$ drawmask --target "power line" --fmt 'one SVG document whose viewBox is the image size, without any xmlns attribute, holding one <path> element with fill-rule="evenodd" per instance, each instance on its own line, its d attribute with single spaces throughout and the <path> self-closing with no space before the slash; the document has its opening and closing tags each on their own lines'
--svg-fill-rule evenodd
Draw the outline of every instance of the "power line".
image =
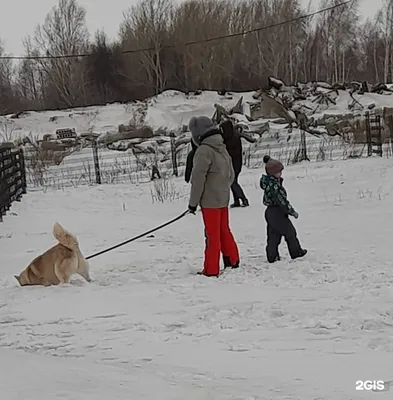
<svg viewBox="0 0 393 400">
<path fill-rule="evenodd" d="M 213 37 L 206 39 L 191 41 L 183 43 L 179 46 L 188 46 L 233 38 L 267 30 L 289 24 L 321 14 L 343 6 L 354 1 L 352 0 L 348 0 L 341 3 L 304 15 L 303 15 L 287 20 L 261 27 L 225 35 Z M 96 53 L 82 53 L 80 54 L 48 55 L 44 56 L 0 56 L 0 60 L 31 60 L 54 59 L 80 58 L 84 57 L 88 57 Z M 120 54 L 128 54 L 153 51 L 157 49 L 153 47 L 143 48 L 121 51 Z M 168 49 L 177 47 L 180 45 L 164 45 L 159 49 Z"/>
</svg>

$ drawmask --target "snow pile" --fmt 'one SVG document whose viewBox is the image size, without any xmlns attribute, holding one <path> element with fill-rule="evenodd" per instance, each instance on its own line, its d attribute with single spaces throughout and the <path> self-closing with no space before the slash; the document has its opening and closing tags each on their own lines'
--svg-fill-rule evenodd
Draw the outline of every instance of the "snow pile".
<svg viewBox="0 0 393 400">
<path fill-rule="evenodd" d="M 290 261 L 284 242 L 281 250 L 284 260 L 271 266 L 265 262 L 265 225 L 258 181 L 262 170 L 245 171 L 240 178 L 251 204 L 250 208 L 231 210 L 231 224 L 241 252 L 242 268 L 229 272 L 215 280 L 194 275 L 202 266 L 204 238 L 200 214 L 186 218 L 148 237 L 91 260 L 93 283 L 88 284 L 76 277 L 71 284 L 57 287 L 19 288 L 12 275 L 20 271 L 36 256 L 53 244 L 51 229 L 56 220 L 79 236 L 83 254 L 91 254 L 159 225 L 186 210 L 189 187 L 180 180 L 172 180 L 164 201 L 153 204 L 151 196 L 158 189 L 153 185 L 110 185 L 28 193 L 21 203 L 15 203 L 1 226 L 0 251 L 2 258 L 0 276 L 0 366 L 3 372 L 0 384 L 1 395 L 8 400 L 27 398 L 31 400 L 65 398 L 76 400 L 117 398 L 123 400 L 144 398 L 242 400 L 292 399 L 313 400 L 317 398 L 328 400 L 369 399 L 370 392 L 355 392 L 356 380 L 392 380 L 393 322 L 391 247 L 391 228 L 393 192 L 393 166 L 389 160 L 368 159 L 298 165 L 285 168 L 285 184 L 292 202 L 301 217 L 295 222 L 301 242 L 310 252 L 303 260 Z M 391 398 L 392 390 L 377 394 L 383 400 Z"/>
<path fill-rule="evenodd" d="M 232 107 L 242 97 L 246 106 L 258 103 L 255 91 L 241 93 L 229 92 L 224 95 L 211 91 L 203 91 L 199 94 L 185 94 L 181 92 L 170 90 L 156 96 L 145 101 L 125 104 L 114 104 L 54 111 L 47 111 L 41 112 L 27 111 L 15 118 L 11 115 L 0 118 L 0 123 L 8 125 L 7 139 L 15 140 L 30 135 L 41 139 L 45 134 L 54 134 L 56 129 L 73 128 L 79 133 L 84 133 L 91 131 L 102 135 L 107 132 L 117 131 L 120 124 L 127 124 L 136 120 L 143 120 L 145 124 L 156 130 L 163 129 L 176 131 L 181 127 L 188 124 L 189 119 L 193 116 L 198 115 L 212 116 L 215 111 L 214 104 L 219 104 L 226 108 Z M 314 114 L 317 110 L 316 116 L 321 117 L 324 113 L 333 114 L 349 113 L 348 104 L 352 101 L 349 92 L 342 90 L 337 90 L 336 104 L 330 104 L 326 107 L 318 111 L 314 102 L 319 92 L 304 100 L 297 101 L 300 105 L 308 107 Z M 366 93 L 361 95 L 353 95 L 366 109 L 371 105 L 375 105 L 376 108 L 393 107 L 393 96 L 389 94 Z M 6 130 L 3 125 L 1 131 Z M 1 132 L 4 136 L 5 132 Z"/>
<path fill-rule="evenodd" d="M 189 121 L 193 115 L 205 115 L 212 116 L 215 110 L 213 104 L 218 103 L 226 107 L 233 105 L 242 96 L 247 100 L 252 101 L 253 92 L 245 93 L 233 93 L 229 95 L 221 96 L 216 92 L 209 91 L 203 92 L 199 95 L 189 95 L 176 91 L 167 91 L 143 102 L 139 102 L 123 104 L 114 104 L 54 111 L 46 111 L 40 112 L 28 111 L 22 114 L 17 118 L 11 118 L 11 115 L 4 117 L 0 117 L 0 123 L 12 125 L 7 129 L 12 129 L 12 140 L 30 135 L 41 139 L 46 134 L 55 134 L 56 129 L 75 128 L 78 134 L 90 131 L 100 134 L 117 131 L 120 124 L 128 124 L 136 120 L 143 120 L 145 124 L 156 130 L 162 129 L 177 130 Z"/>
<path fill-rule="evenodd" d="M 279 80 L 272 80 L 268 98 L 259 92 L 235 93 L 220 93 L 209 91 L 186 94 L 171 90 L 141 102 L 81 108 L 60 111 L 26 112 L 16 116 L 0 117 L 0 135 L 5 141 L 26 138 L 24 143 L 35 142 L 36 146 L 26 145 L 26 153 L 29 185 L 38 186 L 55 186 L 59 187 L 96 182 L 91 140 L 98 138 L 99 147 L 99 159 L 102 175 L 101 182 L 107 183 L 147 181 L 153 165 L 157 165 L 163 174 L 167 171 L 172 174 L 172 151 L 174 146 L 181 172 L 189 147 L 190 135 L 185 126 L 193 115 L 213 116 L 218 109 L 231 110 L 242 99 L 241 107 L 229 116 L 253 139 L 254 143 L 244 142 L 245 166 L 252 168 L 260 166 L 264 155 L 270 154 L 288 164 L 298 161 L 303 143 L 299 129 L 299 115 L 304 114 L 308 120 L 305 136 L 307 156 L 310 160 L 333 160 L 366 156 L 366 145 L 354 143 L 350 140 L 344 140 L 344 135 L 355 132 L 354 126 L 337 123 L 345 116 L 353 121 L 371 108 L 393 107 L 393 97 L 390 92 L 361 94 L 339 89 L 333 90 L 319 82 L 320 86 L 300 85 L 293 87 L 282 86 Z M 55 133 L 59 129 L 74 129 L 79 137 L 59 139 Z M 142 136 L 133 136 L 136 127 L 148 126 L 151 133 L 145 131 Z M 330 100 L 320 101 L 321 95 L 326 95 Z M 386 141 L 384 151 L 392 152 Z M 352 106 L 355 98 L 356 106 L 364 108 L 357 109 Z M 173 132 L 175 136 L 173 141 L 169 135 Z"/>
</svg>

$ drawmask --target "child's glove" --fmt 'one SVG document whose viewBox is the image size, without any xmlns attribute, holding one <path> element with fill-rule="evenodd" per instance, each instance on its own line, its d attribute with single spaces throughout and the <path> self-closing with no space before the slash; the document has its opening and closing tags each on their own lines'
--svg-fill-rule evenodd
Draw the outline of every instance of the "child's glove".
<svg viewBox="0 0 393 400">
<path fill-rule="evenodd" d="M 298 219 L 299 215 L 296 211 L 293 213 L 293 217 L 296 219 Z"/>
</svg>

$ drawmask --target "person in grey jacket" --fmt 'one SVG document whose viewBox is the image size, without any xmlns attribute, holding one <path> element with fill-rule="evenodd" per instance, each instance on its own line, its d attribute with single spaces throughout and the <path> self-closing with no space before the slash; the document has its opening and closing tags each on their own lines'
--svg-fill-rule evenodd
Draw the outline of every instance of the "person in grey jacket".
<svg viewBox="0 0 393 400">
<path fill-rule="evenodd" d="M 218 276 L 220 272 L 220 253 L 222 253 L 225 267 L 239 268 L 239 250 L 229 225 L 229 213 L 228 209 L 230 198 L 230 189 L 235 177 L 231 158 L 228 153 L 219 129 L 213 123 L 211 119 L 205 116 L 191 118 L 189 123 L 192 139 L 197 148 L 193 158 L 193 167 L 191 177 L 191 190 L 189 202 L 189 211 L 195 214 L 198 205 L 200 205 L 205 228 L 206 244 L 204 266 L 203 270 L 200 274 L 207 276 Z"/>
</svg>

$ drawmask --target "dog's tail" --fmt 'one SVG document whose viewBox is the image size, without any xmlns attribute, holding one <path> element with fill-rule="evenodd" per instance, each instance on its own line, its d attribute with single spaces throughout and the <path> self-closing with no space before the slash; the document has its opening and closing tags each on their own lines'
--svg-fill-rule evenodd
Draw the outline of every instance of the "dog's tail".
<svg viewBox="0 0 393 400">
<path fill-rule="evenodd" d="M 77 239 L 74 235 L 67 231 L 57 222 L 54 225 L 53 229 L 53 233 L 54 237 L 58 240 L 60 244 L 72 250 L 76 250 L 78 248 L 79 244 Z"/>
</svg>

